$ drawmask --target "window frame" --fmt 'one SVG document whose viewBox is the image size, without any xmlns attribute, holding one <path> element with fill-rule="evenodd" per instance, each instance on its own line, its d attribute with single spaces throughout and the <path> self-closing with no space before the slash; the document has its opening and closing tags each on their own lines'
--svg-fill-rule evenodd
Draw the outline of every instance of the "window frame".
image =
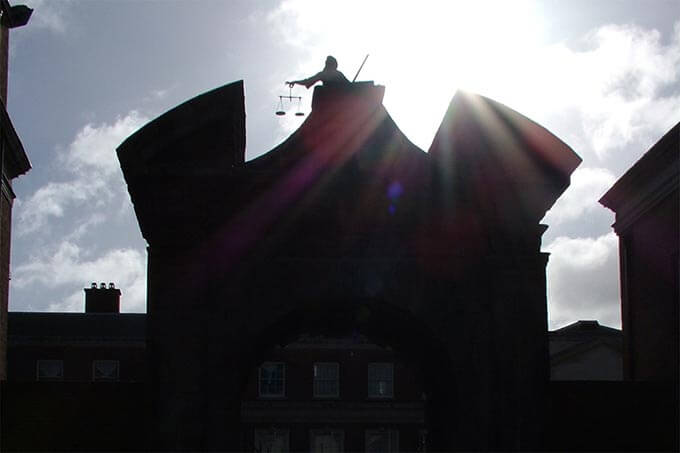
<svg viewBox="0 0 680 453">
<path fill-rule="evenodd" d="M 258 368 L 258 396 L 261 398 L 284 398 L 286 395 L 286 366 L 285 362 L 263 362 Z M 265 366 L 282 366 L 281 389 L 281 393 L 263 393 L 263 380 L 262 371 Z"/>
<path fill-rule="evenodd" d="M 64 359 L 36 359 L 36 381 L 41 382 L 49 382 L 64 381 Z M 61 375 L 54 377 L 42 377 L 40 372 L 41 368 L 41 364 L 49 362 L 54 363 L 60 363 L 61 367 Z"/>
<path fill-rule="evenodd" d="M 320 399 L 331 399 L 340 397 L 340 366 L 338 362 L 313 362 L 313 397 Z M 317 379 L 316 372 L 316 366 L 333 366 L 335 369 L 335 379 Z M 333 394 L 322 394 L 318 391 L 317 384 L 323 382 L 332 382 L 335 381 L 336 385 L 336 392 Z"/>
<path fill-rule="evenodd" d="M 288 453 L 290 450 L 290 432 L 288 429 L 268 428 L 255 428 L 253 432 L 253 449 L 258 452 L 257 448 L 262 446 L 258 442 L 258 434 L 262 436 L 269 436 L 276 437 L 281 434 L 284 439 L 284 446 L 283 453 Z"/>
<path fill-rule="evenodd" d="M 369 436 L 378 434 L 387 436 L 388 452 L 391 453 L 395 453 L 399 452 L 399 430 L 390 428 L 373 428 L 371 429 L 367 429 L 363 432 L 365 433 L 364 440 L 364 451 L 367 453 L 369 452 L 368 447 L 368 440 Z"/>
<path fill-rule="evenodd" d="M 325 435 L 338 436 L 339 440 L 339 447 L 338 451 L 342 452 L 346 450 L 344 449 L 345 435 L 345 431 L 342 429 L 320 428 L 322 429 L 310 429 L 309 434 L 309 451 L 313 453 L 314 451 L 314 444 L 315 436 Z"/>
<path fill-rule="evenodd" d="M 120 361 L 113 359 L 96 359 L 92 361 L 92 382 L 118 382 L 120 379 Z M 115 363 L 116 365 L 116 376 L 113 378 L 96 378 L 96 365 L 98 362 Z"/>
<path fill-rule="evenodd" d="M 395 394 L 394 389 L 394 362 L 369 362 L 367 368 L 367 397 L 371 399 L 393 399 Z M 379 379 L 372 379 L 371 372 L 372 367 L 374 368 L 378 366 L 385 366 L 385 365 L 389 366 L 390 374 L 390 381 Z M 371 393 L 372 388 L 371 384 L 375 382 L 388 382 L 391 384 L 389 385 L 390 393 L 388 394 L 381 394 Z"/>
</svg>

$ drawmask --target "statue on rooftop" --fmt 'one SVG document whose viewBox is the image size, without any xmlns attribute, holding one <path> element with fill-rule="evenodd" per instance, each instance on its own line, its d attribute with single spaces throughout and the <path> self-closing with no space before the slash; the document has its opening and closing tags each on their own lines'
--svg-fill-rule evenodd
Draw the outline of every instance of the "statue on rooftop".
<svg viewBox="0 0 680 453">
<path fill-rule="evenodd" d="M 284 82 L 292 88 L 295 84 L 304 85 L 307 89 L 319 81 L 322 81 L 327 86 L 329 85 L 334 86 L 348 84 L 351 82 L 344 76 L 344 74 L 337 69 L 338 64 L 336 59 L 332 56 L 328 56 L 326 59 L 324 69 L 320 72 L 306 79 Z"/>
</svg>

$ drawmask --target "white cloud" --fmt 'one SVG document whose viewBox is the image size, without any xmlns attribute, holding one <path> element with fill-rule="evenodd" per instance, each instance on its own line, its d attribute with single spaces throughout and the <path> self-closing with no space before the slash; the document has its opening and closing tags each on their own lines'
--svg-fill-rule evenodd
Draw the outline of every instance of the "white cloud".
<svg viewBox="0 0 680 453">
<path fill-rule="evenodd" d="M 51 301 L 47 307 L 45 311 L 50 312 L 84 312 L 84 292 L 81 290 L 70 295 L 62 301 Z"/>
<path fill-rule="evenodd" d="M 87 218 L 83 221 L 72 231 L 66 235 L 65 240 L 71 242 L 77 241 L 81 239 L 84 235 L 94 227 L 102 224 L 107 220 L 106 216 L 102 213 L 95 212 L 90 214 L 89 218 Z"/>
<path fill-rule="evenodd" d="M 16 214 L 18 221 L 16 233 L 21 236 L 42 231 L 52 218 L 63 218 L 67 209 L 81 207 L 88 209 L 105 207 L 115 194 L 125 193 L 125 189 L 115 151 L 116 147 L 127 137 L 149 120 L 133 110 L 125 116 L 117 118 L 112 124 L 105 123 L 98 125 L 87 124 L 77 134 L 74 140 L 60 157 L 60 162 L 64 167 L 69 177 L 65 182 L 49 182 L 40 188 L 21 204 L 16 206 Z"/>
<path fill-rule="evenodd" d="M 59 152 L 56 162 L 61 180 L 47 182 L 29 197 L 15 206 L 17 243 L 23 246 L 22 258 L 14 261 L 11 289 L 13 309 L 22 309 L 57 311 L 82 311 L 84 295 L 81 288 L 93 281 L 115 282 L 122 292 L 121 311 L 144 311 L 146 296 L 146 270 L 144 250 L 131 248 L 129 237 L 115 237 L 117 229 L 129 224 L 132 211 L 115 150 L 121 142 L 149 120 L 134 110 L 110 123 L 87 124 L 79 130 L 71 144 Z M 121 217 L 121 206 L 127 206 L 125 217 Z"/>
<path fill-rule="evenodd" d="M 592 168 L 584 167 L 576 170 L 571 177 L 571 184 L 569 187 L 548 212 L 543 222 L 547 223 L 554 227 L 566 221 L 577 219 L 595 210 L 602 210 L 603 208 L 598 201 L 601 197 L 614 183 L 616 179 L 612 173 L 606 169 L 602 168 Z"/>
<path fill-rule="evenodd" d="M 551 81 L 541 91 L 541 97 L 554 92 L 552 110 L 570 112 L 569 132 L 581 146 L 575 150 L 591 165 L 573 173 L 571 186 L 544 219 L 558 228 L 582 226 L 579 237 L 558 237 L 545 248 L 552 254 L 548 265 L 548 296 L 551 328 L 556 328 L 579 319 L 597 319 L 604 324 L 620 328 L 620 298 L 619 289 L 618 238 L 613 232 L 599 236 L 595 236 L 594 218 L 599 222 L 612 217 L 610 212 L 603 214 L 597 201 L 614 182 L 618 172 L 622 172 L 680 119 L 680 21 L 667 45 L 663 44 L 659 32 L 632 26 L 605 26 L 594 31 L 586 37 L 587 50 L 571 50 L 562 45 L 561 51 L 546 53 L 546 66 L 555 68 L 539 76 Z M 580 121 L 581 129 L 573 128 L 574 118 Z M 555 115 L 555 122 L 564 121 L 564 116 Z M 598 167 L 607 166 L 608 170 L 592 166 L 596 162 Z"/>
<path fill-rule="evenodd" d="M 17 207 L 18 224 L 15 230 L 17 235 L 22 236 L 40 231 L 46 224 L 50 217 L 60 218 L 64 216 L 65 208 L 69 205 L 82 204 L 91 199 L 97 194 L 106 193 L 106 187 L 101 180 L 95 179 L 88 182 L 77 180 L 60 183 L 50 182 L 36 191 L 33 195 Z"/>
<path fill-rule="evenodd" d="M 650 137 L 658 137 L 680 120 L 680 23 L 678 22 L 668 44 L 663 44 L 660 32 L 631 25 L 607 25 L 594 30 L 582 39 L 586 49 L 575 50 L 562 43 L 540 49 L 527 65 L 527 70 L 514 72 L 509 77 L 510 84 L 501 82 L 491 90 L 515 108 L 541 116 L 547 113 L 574 112 L 580 117 L 581 129 L 578 133 L 583 136 L 586 147 L 575 150 L 584 157 L 598 159 L 601 163 L 620 158 L 621 150 L 632 143 L 648 144 Z"/>
<path fill-rule="evenodd" d="M 92 171 L 99 172 L 104 176 L 109 176 L 120 173 L 120 168 L 115 153 L 116 147 L 126 138 L 146 123 L 148 119 L 142 116 L 137 111 L 132 111 L 123 117 L 118 117 L 112 125 L 104 123 L 99 125 L 86 124 L 78 133 L 69 147 L 67 153 L 63 158 L 65 164 L 80 177 L 90 176 Z"/>
<path fill-rule="evenodd" d="M 614 232 L 595 238 L 580 238 L 558 237 L 545 248 L 551 254 L 547 269 L 548 282 L 549 322 L 551 330 L 581 319 L 597 319 L 603 324 L 620 328 L 620 305 L 618 271 L 618 239 Z"/>
<path fill-rule="evenodd" d="M 35 285 L 52 290 L 67 287 L 86 285 L 90 282 L 111 281 L 124 290 L 125 294 L 121 299 L 122 311 L 143 311 L 145 306 L 146 271 L 145 258 L 140 251 L 132 249 L 117 249 L 109 250 L 99 256 L 91 258 L 79 245 L 69 241 L 62 241 L 54 250 L 47 250 L 16 267 L 13 272 L 12 285 L 19 290 Z M 47 307 L 51 311 L 81 311 L 83 292 L 79 291 L 69 295 L 62 300 L 49 302 Z M 39 301 L 32 305 L 40 305 Z"/>
<path fill-rule="evenodd" d="M 140 99 L 140 105 L 147 105 L 156 106 L 159 102 L 167 99 L 170 94 L 178 88 L 178 84 L 173 84 L 165 88 L 162 88 L 151 90 L 148 95 Z"/>
<path fill-rule="evenodd" d="M 164 99 L 167 95 L 169 91 L 170 90 L 164 89 L 158 89 L 160 90 L 155 90 L 152 92 L 152 96 L 156 99 L 160 100 Z"/>
</svg>

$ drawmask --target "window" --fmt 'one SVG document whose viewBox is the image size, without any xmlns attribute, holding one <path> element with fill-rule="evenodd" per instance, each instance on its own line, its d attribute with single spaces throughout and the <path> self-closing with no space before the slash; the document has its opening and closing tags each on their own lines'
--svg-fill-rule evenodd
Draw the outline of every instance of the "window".
<svg viewBox="0 0 680 453">
<path fill-rule="evenodd" d="M 313 368 L 314 378 L 314 386 L 313 391 L 314 397 L 322 398 L 335 397 L 339 396 L 339 363 L 315 363 Z"/>
<path fill-rule="evenodd" d="M 285 453 L 289 452 L 289 434 L 288 430 L 274 429 L 256 429 L 254 436 L 254 452 L 281 453 Z"/>
<path fill-rule="evenodd" d="M 64 374 L 63 360 L 37 360 L 37 381 L 54 381 L 63 380 Z"/>
<path fill-rule="evenodd" d="M 119 361 L 115 360 L 94 360 L 92 364 L 93 370 L 93 381 L 119 381 Z"/>
<path fill-rule="evenodd" d="M 398 430 L 388 429 L 378 429 L 374 430 L 367 430 L 365 433 L 365 451 L 368 453 L 387 453 L 398 452 L 399 434 Z"/>
<path fill-rule="evenodd" d="M 310 433 L 310 449 L 312 453 L 338 453 L 344 451 L 344 432 L 341 430 L 312 430 Z"/>
<path fill-rule="evenodd" d="M 261 365 L 259 369 L 259 395 L 263 397 L 281 397 L 285 396 L 285 364 L 278 362 L 266 362 Z"/>
<path fill-rule="evenodd" d="M 368 366 L 368 396 L 374 398 L 389 398 L 393 397 L 393 363 L 370 363 Z"/>
</svg>

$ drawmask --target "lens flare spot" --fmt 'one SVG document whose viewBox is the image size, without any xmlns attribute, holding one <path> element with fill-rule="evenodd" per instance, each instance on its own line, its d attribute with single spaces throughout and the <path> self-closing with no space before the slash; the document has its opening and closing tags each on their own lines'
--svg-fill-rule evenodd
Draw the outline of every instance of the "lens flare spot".
<svg viewBox="0 0 680 453">
<path fill-rule="evenodd" d="M 397 181 L 393 182 L 392 182 L 388 188 L 387 194 L 390 199 L 394 201 L 395 200 L 399 198 L 403 192 L 403 188 L 401 184 Z"/>
<path fill-rule="evenodd" d="M 393 181 L 389 186 L 387 190 L 387 197 L 389 198 L 390 202 L 388 209 L 389 215 L 395 215 L 397 207 L 397 203 L 399 198 L 403 192 L 403 186 L 397 181 Z"/>
</svg>

